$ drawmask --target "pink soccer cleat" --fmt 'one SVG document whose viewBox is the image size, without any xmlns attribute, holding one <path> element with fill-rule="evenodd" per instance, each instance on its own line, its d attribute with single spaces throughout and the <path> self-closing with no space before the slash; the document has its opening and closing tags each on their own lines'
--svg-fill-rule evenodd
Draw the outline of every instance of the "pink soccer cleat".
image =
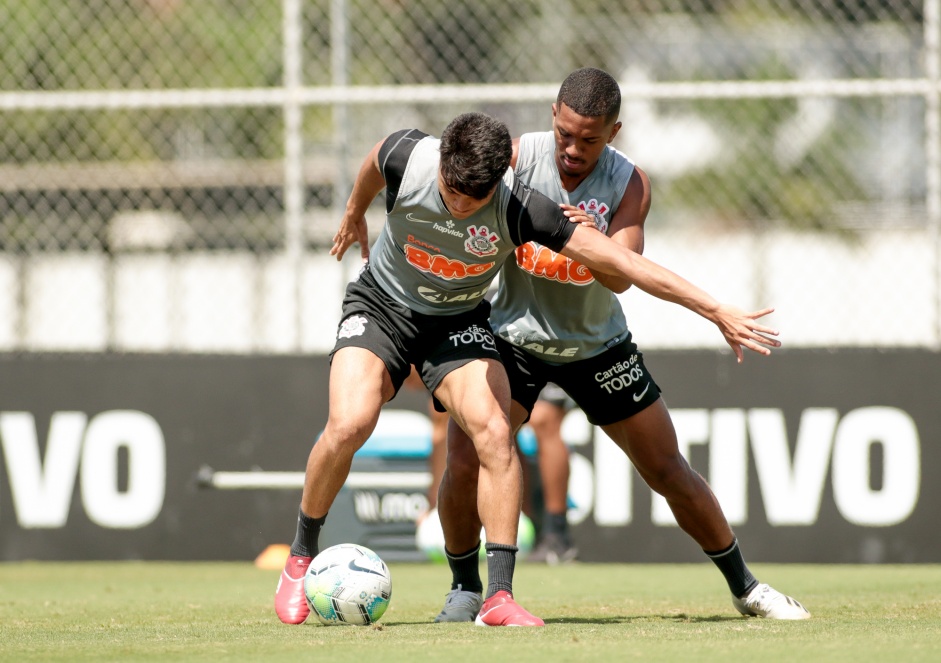
<svg viewBox="0 0 941 663">
<path fill-rule="evenodd" d="M 500 590 L 484 602 L 475 621 L 476 626 L 545 626 L 544 621 L 528 612 L 515 601 L 511 593 Z"/>
<path fill-rule="evenodd" d="M 282 622 L 288 624 L 301 624 L 306 620 L 310 612 L 306 597 L 304 586 L 304 577 L 313 558 L 290 555 L 280 576 L 275 597 L 275 611 Z"/>
</svg>

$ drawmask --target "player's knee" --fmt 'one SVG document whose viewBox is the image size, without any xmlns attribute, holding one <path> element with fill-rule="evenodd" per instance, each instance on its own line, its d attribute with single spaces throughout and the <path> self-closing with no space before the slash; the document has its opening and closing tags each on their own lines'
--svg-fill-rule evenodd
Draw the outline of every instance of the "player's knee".
<svg viewBox="0 0 941 663">
<path fill-rule="evenodd" d="M 702 480 L 682 457 L 677 457 L 664 459 L 652 467 L 646 468 L 645 475 L 647 482 L 653 490 L 664 496 L 677 496 L 687 493 L 694 489 L 697 482 Z"/>
<path fill-rule="evenodd" d="M 353 419 L 338 421 L 328 421 L 324 434 L 318 444 L 326 443 L 340 451 L 352 450 L 354 452 L 363 445 L 372 433 L 375 425 L 372 421 Z"/>
<path fill-rule="evenodd" d="M 512 464 L 517 459 L 515 446 L 510 433 L 509 422 L 503 417 L 494 417 L 478 428 L 473 438 L 475 450 L 481 464 L 488 466 L 506 466 Z"/>
</svg>

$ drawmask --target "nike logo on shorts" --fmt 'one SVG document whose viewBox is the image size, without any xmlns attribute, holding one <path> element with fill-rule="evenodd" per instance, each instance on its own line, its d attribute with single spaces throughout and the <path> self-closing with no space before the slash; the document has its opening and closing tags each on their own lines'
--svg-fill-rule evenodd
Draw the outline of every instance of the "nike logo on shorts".
<svg viewBox="0 0 941 663">
<path fill-rule="evenodd" d="M 643 391 L 638 394 L 637 393 L 633 394 L 633 398 L 634 402 L 640 402 L 643 398 L 647 392 L 651 384 L 648 382 L 645 387 Z"/>
</svg>

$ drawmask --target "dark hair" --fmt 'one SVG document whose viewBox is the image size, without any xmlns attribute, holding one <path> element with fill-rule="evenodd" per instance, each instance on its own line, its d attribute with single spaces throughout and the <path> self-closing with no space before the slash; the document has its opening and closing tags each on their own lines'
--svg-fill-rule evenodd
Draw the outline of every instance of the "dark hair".
<svg viewBox="0 0 941 663">
<path fill-rule="evenodd" d="M 507 126 L 502 122 L 483 113 L 473 112 L 460 115 L 453 119 L 442 134 L 440 144 L 440 173 L 445 185 L 454 190 L 478 200 L 486 198 L 502 178 L 509 167 L 512 155 L 512 140 Z"/>
<path fill-rule="evenodd" d="M 606 121 L 613 122 L 618 118 L 621 100 L 620 88 L 616 80 L 609 74 L 602 70 L 594 68 L 582 68 L 574 71 L 563 81 L 557 97 L 557 105 L 564 104 L 579 115 L 587 117 L 605 117 Z"/>
</svg>

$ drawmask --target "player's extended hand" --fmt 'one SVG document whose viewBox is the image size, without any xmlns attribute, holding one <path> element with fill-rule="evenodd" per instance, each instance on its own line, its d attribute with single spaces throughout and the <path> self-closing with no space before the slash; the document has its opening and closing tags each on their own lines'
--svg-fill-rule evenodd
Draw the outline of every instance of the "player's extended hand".
<svg viewBox="0 0 941 663">
<path fill-rule="evenodd" d="M 778 336 L 778 331 L 757 322 L 757 320 L 773 312 L 774 308 L 766 308 L 755 312 L 747 313 L 733 306 L 721 304 L 716 312 L 715 321 L 737 358 L 738 363 L 742 362 L 744 358 L 743 347 L 763 355 L 770 355 L 770 348 L 776 348 L 781 346 L 781 342 L 771 336 Z"/>
<path fill-rule="evenodd" d="M 345 213 L 339 228 L 333 239 L 333 245 L 329 253 L 335 256 L 340 260 L 351 245 L 358 242 L 361 250 L 361 256 L 364 262 L 368 261 L 369 255 L 368 232 L 365 216 L 351 216 Z"/>
<path fill-rule="evenodd" d="M 595 217 L 578 207 L 560 203 L 559 206 L 562 209 L 564 214 L 569 220 L 571 222 L 596 228 L 596 224 Z"/>
</svg>

